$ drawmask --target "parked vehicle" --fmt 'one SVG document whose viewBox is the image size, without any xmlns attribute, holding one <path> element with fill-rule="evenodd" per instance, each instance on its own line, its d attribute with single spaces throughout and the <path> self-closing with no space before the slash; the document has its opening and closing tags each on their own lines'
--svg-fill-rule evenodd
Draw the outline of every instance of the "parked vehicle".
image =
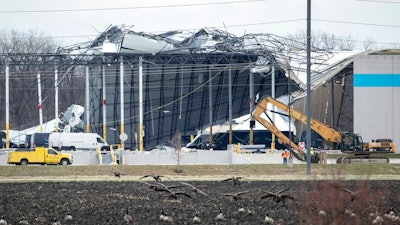
<svg viewBox="0 0 400 225">
<path fill-rule="evenodd" d="M 49 146 L 55 148 L 53 149 L 62 150 L 94 150 L 98 147 L 103 151 L 109 151 L 110 147 L 108 143 L 100 136 L 96 133 L 51 133 L 49 137 Z"/>
<path fill-rule="evenodd" d="M 67 165 L 72 164 L 72 154 L 60 153 L 52 148 L 41 147 L 37 147 L 33 149 L 29 148 L 18 148 L 13 151 L 9 152 L 8 160 L 8 164 L 26 165 L 31 164 L 54 164 Z"/>
<path fill-rule="evenodd" d="M 212 148 L 214 150 L 227 150 L 227 146 L 229 145 L 229 132 L 218 132 L 213 134 L 212 139 L 212 143 L 210 146 L 210 134 L 200 134 L 195 137 L 192 142 L 188 143 L 186 146 L 187 148 L 196 149 L 203 149 L 207 150 Z M 271 132 L 267 130 L 253 130 L 253 145 L 264 145 L 264 148 L 268 148 L 271 146 L 272 136 Z M 232 144 L 250 145 L 250 130 L 232 130 Z M 286 147 L 280 143 L 276 143 L 276 149 L 283 149 Z M 283 132 L 287 135 L 290 133 L 285 131 Z"/>
<path fill-rule="evenodd" d="M 30 136 L 31 140 L 30 148 L 43 147 L 49 147 L 49 137 L 50 133 L 35 133 Z M 28 134 L 27 136 L 29 136 Z"/>
</svg>

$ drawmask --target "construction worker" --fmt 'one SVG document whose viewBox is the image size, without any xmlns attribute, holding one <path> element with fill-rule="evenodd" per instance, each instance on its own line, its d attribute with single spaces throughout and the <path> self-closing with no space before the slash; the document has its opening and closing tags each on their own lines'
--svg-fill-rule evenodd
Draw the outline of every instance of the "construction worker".
<svg viewBox="0 0 400 225">
<path fill-rule="evenodd" d="M 282 153 L 283 160 L 283 164 L 287 164 L 287 160 L 289 156 L 289 154 L 288 150 L 284 150 Z"/>
</svg>

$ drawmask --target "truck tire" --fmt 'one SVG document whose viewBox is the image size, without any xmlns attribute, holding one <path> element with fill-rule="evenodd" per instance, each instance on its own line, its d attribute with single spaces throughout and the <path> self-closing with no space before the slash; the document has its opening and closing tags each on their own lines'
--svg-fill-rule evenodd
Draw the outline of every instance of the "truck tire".
<svg viewBox="0 0 400 225">
<path fill-rule="evenodd" d="M 67 159 L 61 159 L 60 164 L 61 165 L 65 166 L 68 165 L 69 165 L 69 160 Z"/>
<path fill-rule="evenodd" d="M 21 159 L 20 163 L 18 164 L 21 165 L 28 165 L 28 160 L 26 159 Z"/>
</svg>

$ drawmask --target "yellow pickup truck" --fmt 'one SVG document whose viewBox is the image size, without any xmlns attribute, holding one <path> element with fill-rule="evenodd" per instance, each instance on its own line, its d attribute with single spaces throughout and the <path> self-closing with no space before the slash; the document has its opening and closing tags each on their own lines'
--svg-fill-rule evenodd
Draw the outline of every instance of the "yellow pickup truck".
<svg viewBox="0 0 400 225">
<path fill-rule="evenodd" d="M 31 164 L 54 164 L 67 165 L 72 164 L 72 154 L 61 153 L 57 151 L 52 148 L 41 147 L 37 147 L 34 149 L 27 149 L 29 148 L 21 149 L 16 149 L 13 151 L 9 152 L 8 159 L 8 164 L 26 165 Z"/>
</svg>

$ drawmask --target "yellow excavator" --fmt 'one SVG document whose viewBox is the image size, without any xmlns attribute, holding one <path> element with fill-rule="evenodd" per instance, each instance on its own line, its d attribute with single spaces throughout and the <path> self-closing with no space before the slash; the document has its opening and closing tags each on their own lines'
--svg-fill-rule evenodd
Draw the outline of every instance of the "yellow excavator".
<svg viewBox="0 0 400 225">
<path fill-rule="evenodd" d="M 337 163 L 347 163 L 380 162 L 389 163 L 389 157 L 378 156 L 374 156 L 375 153 L 395 153 L 395 144 L 389 139 L 378 139 L 372 142 L 363 143 L 361 135 L 353 134 L 339 131 L 313 118 L 310 118 L 310 128 L 321 136 L 324 140 L 333 144 L 344 153 L 349 154 L 349 156 L 340 157 L 337 159 Z M 258 103 L 253 113 L 254 119 L 264 126 L 278 138 L 278 142 L 282 144 L 288 145 L 290 151 L 296 158 L 302 161 L 306 161 L 306 155 L 302 149 L 298 145 L 291 140 L 277 128 L 267 113 L 268 104 L 275 106 L 286 113 L 285 115 L 302 122 L 303 124 L 307 124 L 307 116 L 303 113 L 295 109 L 291 108 L 287 105 L 271 97 L 268 96 L 261 99 Z M 316 152 L 316 155 L 310 159 L 312 163 L 319 163 L 319 157 Z M 276 113 L 283 114 L 274 110 L 269 110 L 273 113 Z M 263 118 L 261 114 L 265 114 L 268 120 Z"/>
</svg>

